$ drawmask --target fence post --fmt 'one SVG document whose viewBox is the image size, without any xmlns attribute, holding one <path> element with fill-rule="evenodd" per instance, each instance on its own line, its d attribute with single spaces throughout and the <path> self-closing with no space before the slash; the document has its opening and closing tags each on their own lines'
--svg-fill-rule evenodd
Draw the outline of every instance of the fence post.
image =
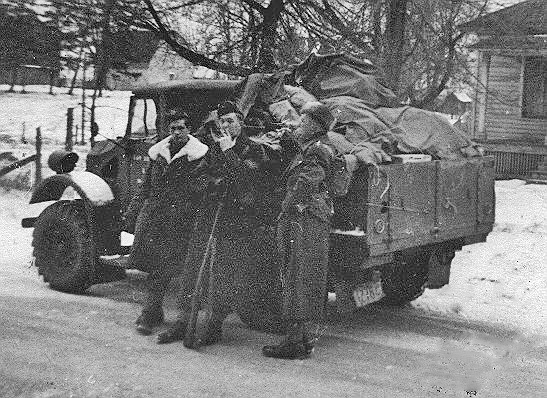
<svg viewBox="0 0 547 398">
<path fill-rule="evenodd" d="M 27 68 L 23 66 L 22 70 L 23 72 L 23 78 L 21 83 L 22 89 L 21 88 L 21 93 L 27 93 L 26 88 L 28 73 L 28 72 Z"/>
<path fill-rule="evenodd" d="M 36 150 L 36 163 L 35 180 L 35 184 L 39 184 L 40 183 L 42 179 L 41 160 L 41 151 L 42 145 L 41 128 L 37 126 L 36 131 L 36 144 L 35 142 Z"/>
<path fill-rule="evenodd" d="M 73 148 L 73 126 L 74 108 L 68 108 L 67 111 L 67 122 L 66 129 L 65 146 L 65 150 L 70 152 Z"/>
<path fill-rule="evenodd" d="M 55 94 L 53 93 L 53 89 L 55 78 L 55 70 L 51 67 L 49 70 L 49 94 L 51 95 Z"/>
<path fill-rule="evenodd" d="M 26 137 L 26 125 L 24 121 L 22 123 L 22 136 L 21 141 L 23 144 L 27 144 L 28 143 Z"/>
<path fill-rule="evenodd" d="M 82 82 L 82 100 L 81 107 L 82 105 L 81 124 L 81 139 L 80 143 L 81 145 L 85 145 L 85 123 L 86 101 L 86 66 L 84 61 L 83 73 Z"/>
<path fill-rule="evenodd" d="M 11 78 L 10 87 L 8 91 L 9 92 L 14 92 L 14 88 L 17 82 L 18 72 L 18 67 L 15 67 L 11 69 Z"/>
</svg>

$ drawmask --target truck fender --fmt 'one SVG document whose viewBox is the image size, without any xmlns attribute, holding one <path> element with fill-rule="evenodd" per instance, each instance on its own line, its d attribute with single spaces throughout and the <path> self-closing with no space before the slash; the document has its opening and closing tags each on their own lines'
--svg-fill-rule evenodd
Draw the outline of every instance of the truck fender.
<svg viewBox="0 0 547 398">
<path fill-rule="evenodd" d="M 30 204 L 54 200 L 59 200 L 62 196 L 66 188 L 70 186 L 75 190 L 86 204 L 93 207 L 105 205 L 111 203 L 114 199 L 114 195 L 108 184 L 100 177 L 92 173 L 83 171 L 61 174 L 57 174 L 42 181 L 34 191 L 30 200 Z"/>
<path fill-rule="evenodd" d="M 114 201 L 114 196 L 112 191 L 106 182 L 101 177 L 89 172 L 84 171 L 82 172 L 74 172 L 54 175 L 42 181 L 34 191 L 30 201 L 30 204 L 54 200 L 59 200 L 62 196 L 66 188 L 70 186 L 78 193 L 84 204 L 85 208 L 85 212 L 92 244 L 91 250 L 93 263 L 94 275 L 98 275 L 99 271 L 97 259 L 97 231 L 96 208 L 102 206 L 108 205 Z M 32 223 L 29 221 L 27 227 Z M 95 278 L 99 280 L 97 276 Z"/>
</svg>

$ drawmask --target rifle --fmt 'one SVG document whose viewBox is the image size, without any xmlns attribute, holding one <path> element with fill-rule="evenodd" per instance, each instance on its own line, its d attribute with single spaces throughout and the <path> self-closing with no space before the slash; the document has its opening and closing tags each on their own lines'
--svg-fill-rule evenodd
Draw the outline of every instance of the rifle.
<svg viewBox="0 0 547 398">
<path fill-rule="evenodd" d="M 186 348 L 197 348 L 199 345 L 199 340 L 196 340 L 196 325 L 202 297 L 205 287 L 209 286 L 209 297 L 211 297 L 211 290 L 213 275 L 213 267 L 215 258 L 216 244 L 216 235 L 218 220 L 223 209 L 226 196 L 226 192 L 224 192 L 217 206 L 213 222 L 205 250 L 199 270 L 191 300 L 191 310 L 189 320 L 187 324 L 185 335 L 183 339 L 183 343 Z M 207 285 L 204 284 L 206 279 L 205 276 L 207 273 Z"/>
</svg>

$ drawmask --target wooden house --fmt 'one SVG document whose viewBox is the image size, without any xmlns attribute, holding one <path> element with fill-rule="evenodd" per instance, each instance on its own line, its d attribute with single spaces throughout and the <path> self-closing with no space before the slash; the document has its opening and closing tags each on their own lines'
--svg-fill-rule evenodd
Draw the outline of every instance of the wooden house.
<svg viewBox="0 0 547 398">
<path fill-rule="evenodd" d="M 478 35 L 478 42 L 471 47 L 478 52 L 477 83 L 472 113 L 471 134 L 476 141 L 482 142 L 488 153 L 495 157 L 497 176 L 503 178 L 547 178 L 547 96 L 547 0 L 528 0 L 491 13 L 460 26 L 462 30 Z"/>
<path fill-rule="evenodd" d="M 110 89 L 121 90 L 132 90 L 143 85 L 177 79 L 192 79 L 196 68 L 192 63 L 174 52 L 167 44 L 159 40 L 153 32 L 143 31 L 134 31 L 122 36 L 114 37 L 111 66 L 107 78 L 107 85 Z"/>
<path fill-rule="evenodd" d="M 160 45 L 160 41 L 153 32 L 145 31 L 128 31 L 123 33 L 119 33 L 113 36 L 111 53 L 110 68 L 107 75 L 107 87 L 114 90 L 132 90 L 138 85 L 137 82 L 148 68 L 151 61 L 155 53 Z"/>
</svg>

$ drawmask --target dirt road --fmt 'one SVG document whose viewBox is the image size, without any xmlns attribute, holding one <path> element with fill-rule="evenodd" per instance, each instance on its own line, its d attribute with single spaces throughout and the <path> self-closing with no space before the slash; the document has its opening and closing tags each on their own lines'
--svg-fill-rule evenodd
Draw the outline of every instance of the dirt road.
<svg viewBox="0 0 547 398">
<path fill-rule="evenodd" d="M 192 397 L 196 396 L 229 397 L 340 397 L 344 396 L 405 397 L 533 397 L 545 396 L 545 382 L 547 350 L 544 341 L 528 341 L 515 332 L 490 325 L 472 323 L 446 317 L 435 317 L 418 309 L 410 308 L 395 310 L 376 306 L 349 319 L 331 315 L 313 359 L 302 361 L 284 361 L 265 358 L 260 355 L 261 346 L 274 340 L 274 336 L 251 331 L 234 316 L 224 326 L 225 340 L 220 344 L 195 351 L 185 349 L 181 343 L 159 346 L 152 337 L 141 337 L 134 332 L 133 323 L 139 309 L 138 301 L 142 298 L 140 275 L 134 274 L 127 280 L 95 287 L 84 297 L 50 291 L 39 279 L 34 270 L 23 263 L 8 263 L 0 261 L 0 375 L 0 397 Z M 172 319 L 175 313 L 172 299 L 167 316 Z"/>
</svg>

